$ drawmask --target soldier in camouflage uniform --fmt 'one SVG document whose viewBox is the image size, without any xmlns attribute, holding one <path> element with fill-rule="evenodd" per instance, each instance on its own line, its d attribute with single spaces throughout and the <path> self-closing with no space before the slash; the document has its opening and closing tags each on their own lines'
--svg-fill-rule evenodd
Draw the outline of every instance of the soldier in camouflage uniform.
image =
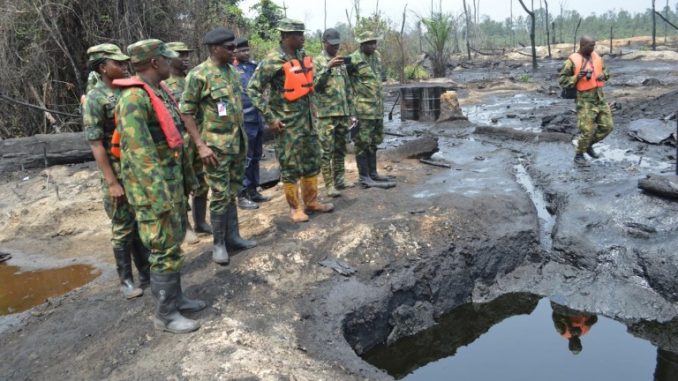
<svg viewBox="0 0 678 381">
<path fill-rule="evenodd" d="M 339 189 L 355 185 L 346 181 L 344 163 L 346 152 L 346 137 L 350 123 L 354 122 L 351 98 L 350 82 L 343 58 L 337 56 L 340 44 L 340 36 L 338 30 L 330 28 L 325 31 L 323 35 L 324 51 L 314 61 L 315 74 L 314 81 L 314 102 L 316 118 L 316 127 L 322 149 L 321 170 L 324 179 L 327 195 L 331 197 L 336 197 L 340 195 Z"/>
<path fill-rule="evenodd" d="M 288 75 L 283 69 L 286 63 L 296 60 L 300 63 L 304 62 L 305 54 L 303 50 L 305 26 L 302 22 L 285 18 L 279 22 L 277 29 L 281 32 L 281 44 L 279 48 L 269 53 L 257 68 L 249 83 L 247 92 L 253 104 L 262 114 L 266 123 L 275 133 L 275 149 L 280 168 L 284 191 L 291 210 L 291 217 L 294 222 L 308 221 L 308 216 L 302 207 L 299 197 L 299 187 L 296 183 L 301 182 L 301 191 L 306 211 L 328 212 L 333 209 L 333 204 L 318 202 L 317 175 L 319 171 L 320 148 L 317 133 L 312 124 L 311 105 L 311 94 L 307 93 L 294 101 L 290 101 L 285 98 L 286 89 L 285 84 Z M 270 86 L 270 95 L 267 102 L 263 92 Z M 312 66 L 303 68 L 305 76 Z"/>
<path fill-rule="evenodd" d="M 574 53 L 564 64 L 560 72 L 559 81 L 560 86 L 564 88 L 577 88 L 576 104 L 577 114 L 577 124 L 580 134 L 574 160 L 577 165 L 584 166 L 589 165 L 583 154 L 587 152 L 590 157 L 595 159 L 600 156 L 592 149 L 594 144 L 604 139 L 613 130 L 613 120 L 610 108 L 604 97 L 603 88 L 604 84 L 610 77 L 601 57 L 594 52 L 595 40 L 587 36 L 580 38 L 580 48 L 578 53 Z M 582 66 L 575 65 L 574 61 L 582 61 Z"/>
<path fill-rule="evenodd" d="M 196 243 L 198 239 L 193 232 L 212 234 L 211 226 L 205 222 L 206 215 L 207 197 L 209 189 L 206 182 L 204 169 L 202 161 L 199 156 L 195 144 L 185 132 L 184 136 L 186 141 L 187 157 L 193 167 L 198 183 L 198 188 L 194 191 L 192 203 L 193 218 L 195 225 L 195 230 L 193 231 L 191 226 L 187 223 L 187 239 L 189 243 Z M 187 70 L 189 69 L 189 55 L 192 50 L 184 42 L 169 42 L 167 47 L 177 53 L 179 57 L 172 59 L 170 63 L 171 74 L 169 78 L 164 82 L 171 91 L 176 101 L 180 100 L 185 88 Z"/>
<path fill-rule="evenodd" d="M 150 277 L 148 258 L 149 253 L 139 239 L 134 212 L 125 197 L 120 172 L 120 161 L 111 152 L 113 133 L 115 129 L 114 116 L 114 108 L 120 91 L 112 86 L 112 80 L 127 77 L 129 57 L 123 54 L 118 47 L 112 44 L 101 44 L 89 48 L 87 52 L 89 68 L 99 79 L 87 93 L 83 105 L 83 124 L 86 137 L 90 143 L 94 157 L 101 172 L 101 181 L 103 194 L 104 208 L 111 221 L 113 250 L 123 295 L 129 299 L 143 295 L 143 290 L 134 285 L 131 261 L 132 257 L 139 272 L 139 279 L 142 286 L 147 285 Z"/>
<path fill-rule="evenodd" d="M 126 48 L 137 73 L 137 84 L 128 86 L 121 91 L 116 110 L 118 128 L 121 134 L 121 171 L 127 197 L 136 214 L 141 238 L 147 248 L 151 248 L 151 289 L 157 305 L 154 321 L 155 328 L 175 333 L 184 333 L 196 330 L 201 326 L 195 321 L 184 317 L 181 312 L 198 311 L 206 307 L 206 302 L 188 299 L 182 292 L 180 272 L 184 260 L 180 246 L 185 234 L 184 218 L 186 214 L 186 197 L 191 185 L 184 176 L 185 167 L 183 157 L 185 153 L 182 145 L 171 149 L 167 139 L 173 133 L 178 137 L 183 128 L 179 112 L 169 95 L 162 88 L 160 82 L 169 77 L 169 59 L 177 57 L 176 53 L 168 49 L 161 40 L 141 40 Z M 153 106 L 152 99 L 161 99 L 161 105 Z M 169 122 L 161 116 L 168 115 Z M 123 86 L 120 82 L 113 85 Z M 197 131 L 191 131 L 192 137 Z"/>
<path fill-rule="evenodd" d="M 380 53 L 376 51 L 378 36 L 374 33 L 368 31 L 359 34 L 357 40 L 360 45 L 359 49 L 350 55 L 351 64 L 347 66 L 354 97 L 353 103 L 359 122 L 359 130 L 353 139 L 356 151 L 356 162 L 358 167 L 361 186 L 366 187 L 390 188 L 396 185 L 389 178 L 380 176 L 377 172 L 376 155 L 378 145 L 383 142 L 383 116 L 384 108 L 382 92 L 382 83 L 385 79 Z"/>
<path fill-rule="evenodd" d="M 185 91 L 182 96 L 180 109 L 187 124 L 196 124 L 196 115 L 200 116 L 198 121 L 202 138 L 215 154 L 218 160 L 218 165 L 206 167 L 207 181 L 212 191 L 210 206 L 210 212 L 214 243 L 213 260 L 219 264 L 229 264 L 227 245 L 234 249 L 247 249 L 256 246 L 256 242 L 244 239 L 240 236 L 236 200 L 242 181 L 247 150 L 247 139 L 243 124 L 242 104 L 240 99 L 241 87 L 237 71 L 231 64 L 235 47 L 234 36 L 230 29 L 218 28 L 207 33 L 204 41 L 210 52 L 210 57 L 190 71 L 187 78 Z"/>
</svg>

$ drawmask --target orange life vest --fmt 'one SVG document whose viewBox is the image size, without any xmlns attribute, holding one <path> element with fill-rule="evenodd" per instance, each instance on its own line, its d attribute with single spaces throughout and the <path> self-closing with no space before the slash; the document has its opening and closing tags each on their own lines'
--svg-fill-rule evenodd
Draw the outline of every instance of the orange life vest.
<svg viewBox="0 0 678 381">
<path fill-rule="evenodd" d="M 586 335 L 590 329 L 590 325 L 587 325 L 587 321 L 589 318 L 589 316 L 581 315 L 583 316 L 570 316 L 568 319 L 570 324 L 567 324 L 565 332 L 561 333 L 564 338 L 569 340 L 572 336 L 571 329 L 570 327 L 575 328 L 579 328 L 580 332 L 579 337 Z"/>
<path fill-rule="evenodd" d="M 577 81 L 576 86 L 577 91 L 585 91 L 604 86 L 604 81 L 599 81 L 597 77 L 603 73 L 603 60 L 596 52 L 592 52 L 590 59 L 585 61 L 583 56 L 579 53 L 573 53 L 569 58 L 574 64 L 575 71 L 573 75 L 577 76 L 583 69 L 592 71 L 591 79 L 587 79 L 586 75 Z"/>
<path fill-rule="evenodd" d="M 162 131 L 169 147 L 173 149 L 181 147 L 183 143 L 183 139 L 178 129 L 170 112 L 166 107 L 162 99 L 158 97 L 149 85 L 137 78 L 131 77 L 129 78 L 119 79 L 113 80 L 113 86 L 118 88 L 137 87 L 142 87 L 148 95 Z M 121 157 L 120 144 L 121 136 L 117 127 L 111 139 L 111 154 L 119 159 Z M 171 92 L 162 81 L 159 86 L 167 93 L 176 107 L 177 103 Z M 115 125 L 118 126 L 117 113 L 115 115 Z"/>
<path fill-rule="evenodd" d="M 302 64 L 296 58 L 283 64 L 283 72 L 285 77 L 284 86 L 284 98 L 288 101 L 294 101 L 304 96 L 313 91 L 313 69 L 312 58 L 309 56 L 305 56 Z"/>
</svg>

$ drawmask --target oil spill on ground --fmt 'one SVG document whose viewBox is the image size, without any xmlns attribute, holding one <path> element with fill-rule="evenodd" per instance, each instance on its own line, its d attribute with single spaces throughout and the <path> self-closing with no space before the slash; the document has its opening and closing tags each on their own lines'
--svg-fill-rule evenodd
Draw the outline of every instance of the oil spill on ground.
<svg viewBox="0 0 678 381">
<path fill-rule="evenodd" d="M 6 315 L 21 312 L 43 303 L 50 297 L 62 295 L 93 280 L 101 273 L 90 265 L 77 264 L 61 268 L 30 271 L 23 271 L 18 267 L 0 263 L 0 315 Z"/>
</svg>

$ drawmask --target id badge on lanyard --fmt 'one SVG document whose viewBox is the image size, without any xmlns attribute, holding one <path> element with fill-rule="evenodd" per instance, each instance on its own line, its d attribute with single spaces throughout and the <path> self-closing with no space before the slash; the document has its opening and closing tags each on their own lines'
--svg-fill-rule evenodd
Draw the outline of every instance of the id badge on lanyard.
<svg viewBox="0 0 678 381">
<path fill-rule="evenodd" d="M 226 102 L 220 101 L 217 104 L 217 109 L 219 118 L 220 117 L 224 117 L 228 115 L 227 112 Z"/>
</svg>

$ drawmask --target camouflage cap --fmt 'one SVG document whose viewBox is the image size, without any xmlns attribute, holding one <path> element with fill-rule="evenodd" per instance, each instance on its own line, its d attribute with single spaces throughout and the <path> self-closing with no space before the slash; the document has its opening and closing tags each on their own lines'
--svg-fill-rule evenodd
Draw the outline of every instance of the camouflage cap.
<svg viewBox="0 0 678 381">
<path fill-rule="evenodd" d="M 190 52 L 194 51 L 194 49 L 190 49 L 184 42 L 176 41 L 174 42 L 170 42 L 166 43 L 166 47 L 171 50 L 178 53 L 186 52 Z"/>
<path fill-rule="evenodd" d="M 356 36 L 356 38 L 357 42 L 361 44 L 367 42 L 381 40 L 382 38 L 383 37 L 374 32 L 370 31 L 364 31 L 360 33 Z"/>
<path fill-rule="evenodd" d="M 282 32 L 302 32 L 306 31 L 304 23 L 301 21 L 288 18 L 284 18 L 279 21 L 276 29 Z"/>
<path fill-rule="evenodd" d="M 123 54 L 119 47 L 113 44 L 107 43 L 103 44 L 96 45 L 87 49 L 88 61 L 94 61 L 100 59 L 111 59 L 117 61 L 126 61 L 131 58 Z"/>
<path fill-rule="evenodd" d="M 148 39 L 135 42 L 127 47 L 127 51 L 130 57 L 132 63 L 137 63 L 144 62 L 152 58 L 159 56 L 163 56 L 167 58 L 176 58 L 180 55 L 172 50 L 168 49 L 167 45 L 163 41 L 156 39 Z"/>
</svg>

